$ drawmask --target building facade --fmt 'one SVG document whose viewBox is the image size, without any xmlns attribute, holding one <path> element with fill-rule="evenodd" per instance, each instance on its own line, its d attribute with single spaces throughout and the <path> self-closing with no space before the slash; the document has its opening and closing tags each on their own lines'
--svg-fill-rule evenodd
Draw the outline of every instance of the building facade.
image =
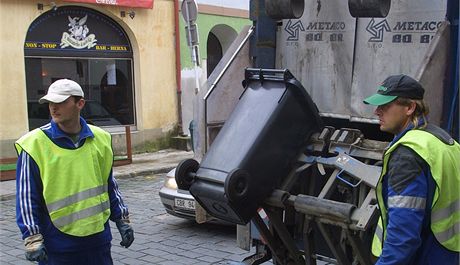
<svg viewBox="0 0 460 265">
<path fill-rule="evenodd" d="M 189 129 L 193 114 L 195 91 L 197 85 L 202 89 L 206 89 L 205 82 L 230 46 L 244 26 L 253 24 L 249 19 L 249 0 L 243 0 L 227 1 L 219 0 L 196 0 L 198 15 L 195 22 L 198 29 L 199 56 L 198 64 L 196 68 L 192 60 L 192 53 L 187 41 L 185 33 L 186 21 L 181 17 L 179 25 L 180 28 L 181 50 L 180 62 L 181 66 L 181 95 L 180 99 L 181 105 L 181 117 L 182 133 L 190 135 Z M 194 81 L 198 78 L 198 82 Z"/>
<path fill-rule="evenodd" d="M 130 126 L 132 144 L 134 148 L 170 135 L 179 125 L 187 123 L 192 119 L 191 108 L 195 73 L 185 35 L 185 22 L 180 16 L 181 1 L 175 0 L 101 1 L 93 0 L 1 0 L 0 14 L 2 42 L 1 58 L 2 62 L 0 95 L 0 159 L 16 157 L 13 145 L 14 141 L 27 132 L 49 122 L 48 106 L 37 104 L 38 99 L 43 96 L 51 82 L 61 78 L 68 78 L 76 81 L 82 85 L 87 103 L 82 114 L 90 123 L 100 126 L 112 134 L 114 147 L 117 152 L 126 151 L 125 127 Z M 203 82 L 212 68 L 216 65 L 241 28 L 250 23 L 244 1 L 235 1 L 236 7 L 226 6 L 222 1 L 198 1 L 199 15 L 197 21 L 199 29 L 200 52 L 199 79 Z"/>
<path fill-rule="evenodd" d="M 13 142 L 23 134 L 49 121 L 48 106 L 37 104 L 37 100 L 46 93 L 48 86 L 58 78 L 69 78 L 79 82 L 84 90 L 87 103 L 82 114 L 89 122 L 102 127 L 112 133 L 115 149 L 126 149 L 124 137 L 125 126 L 130 126 L 133 147 L 165 136 L 177 126 L 178 116 L 177 100 L 175 28 L 177 5 L 173 0 L 131 1 L 124 2 L 150 2 L 150 6 L 119 6 L 85 3 L 90 1 L 56 1 L 2 0 L 0 12 L 2 41 L 1 59 L 2 63 L 0 96 L 0 145 L 2 158 L 15 157 Z"/>
</svg>

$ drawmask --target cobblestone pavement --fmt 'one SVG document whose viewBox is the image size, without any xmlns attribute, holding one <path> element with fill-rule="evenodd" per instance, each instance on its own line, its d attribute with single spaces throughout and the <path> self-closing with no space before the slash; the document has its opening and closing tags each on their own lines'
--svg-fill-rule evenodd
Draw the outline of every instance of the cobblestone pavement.
<svg viewBox="0 0 460 265">
<path fill-rule="evenodd" d="M 152 264 L 169 265 L 192 264 L 226 264 L 230 261 L 240 261 L 251 253 L 236 247 L 236 230 L 234 226 L 227 226 L 211 224 L 199 225 L 191 221 L 184 220 L 167 214 L 161 204 L 158 192 L 163 183 L 163 177 L 160 173 L 156 175 L 140 176 L 132 178 L 118 179 L 119 185 L 130 210 L 132 223 L 135 231 L 135 241 L 128 250 L 119 246 L 120 237 L 116 228 L 111 221 L 113 238 L 112 256 L 115 264 L 126 264 L 133 265 Z M 15 199 L 0 201 L 1 212 L 0 221 L 0 265 L 10 265 L 33 264 L 24 259 L 23 243 L 20 237 L 20 233 L 15 222 Z"/>
</svg>

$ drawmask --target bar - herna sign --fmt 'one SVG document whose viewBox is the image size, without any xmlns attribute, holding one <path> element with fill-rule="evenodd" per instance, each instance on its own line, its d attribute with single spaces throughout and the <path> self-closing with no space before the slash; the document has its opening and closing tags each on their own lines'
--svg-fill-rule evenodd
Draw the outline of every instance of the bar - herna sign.
<svg viewBox="0 0 460 265">
<path fill-rule="evenodd" d="M 98 12 L 88 8 L 72 6 L 64 6 L 47 12 L 35 20 L 31 25 L 27 34 L 25 44 L 25 56 L 61 56 L 64 52 L 66 56 L 116 58 L 132 58 L 132 49 L 128 38 L 124 30 L 112 19 Z"/>
<path fill-rule="evenodd" d="M 144 8 L 148 8 L 152 9 L 153 7 L 153 0 L 65 0 L 66 2 L 70 2 L 89 3 L 94 4 L 113 5 L 118 6 L 133 7 Z"/>
</svg>

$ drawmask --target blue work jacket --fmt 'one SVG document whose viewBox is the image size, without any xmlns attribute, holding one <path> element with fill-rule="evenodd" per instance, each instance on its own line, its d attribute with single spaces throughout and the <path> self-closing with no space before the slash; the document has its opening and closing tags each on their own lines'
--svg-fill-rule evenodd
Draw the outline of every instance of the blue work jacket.
<svg viewBox="0 0 460 265">
<path fill-rule="evenodd" d="M 451 251 L 442 246 L 436 239 L 430 227 L 431 207 L 435 189 L 435 182 L 431 175 L 428 165 L 422 158 L 409 148 L 404 146 L 399 146 L 393 152 L 388 163 L 388 170 L 382 181 L 382 194 L 385 205 L 388 210 L 388 223 L 386 231 L 386 238 L 383 245 L 382 254 L 375 265 L 459 265 L 459 253 Z M 398 205 L 388 205 L 388 198 L 397 196 L 409 196 L 414 197 L 426 202 L 424 207 L 418 207 L 410 208 L 406 206 L 402 207 L 398 207 Z M 413 126 L 408 126 L 405 130 L 395 137 L 390 144 L 390 146 L 399 140 L 408 130 L 413 129 Z"/>
<path fill-rule="evenodd" d="M 70 236 L 59 231 L 52 223 L 46 207 L 42 193 L 43 189 L 39 170 L 37 164 L 27 153 L 23 151 L 18 155 L 16 178 L 16 210 L 17 224 L 22 234 L 23 239 L 31 235 L 39 233 L 43 235 L 45 246 L 50 253 L 72 252 L 100 247 L 110 244 L 112 237 L 108 220 L 105 224 L 102 232 L 90 236 L 82 237 Z M 78 148 L 85 144 L 85 140 L 94 136 L 84 119 L 80 117 L 80 122 L 82 126 L 80 133 L 78 142 L 74 144 L 69 136 L 64 133 L 53 120 L 40 128 L 55 144 L 63 148 L 74 149 Z M 111 214 L 109 219 L 113 221 L 129 217 L 128 207 L 124 203 L 116 181 L 112 175 L 112 170 L 108 179 L 108 190 Z M 114 161 L 106 161 L 111 164 Z"/>
</svg>

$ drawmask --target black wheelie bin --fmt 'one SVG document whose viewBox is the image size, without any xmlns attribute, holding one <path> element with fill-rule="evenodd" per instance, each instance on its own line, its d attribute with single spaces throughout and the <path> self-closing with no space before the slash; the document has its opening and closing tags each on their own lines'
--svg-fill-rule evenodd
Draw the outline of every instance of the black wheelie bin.
<svg viewBox="0 0 460 265">
<path fill-rule="evenodd" d="M 300 82 L 287 70 L 257 69 L 246 69 L 243 84 L 245 88 L 234 110 L 203 158 L 201 164 L 192 159 L 182 161 L 176 169 L 176 178 L 179 188 L 188 189 L 197 201 L 206 209 L 209 214 L 232 223 L 245 224 L 252 218 L 261 204 L 273 190 L 290 171 L 298 156 L 304 149 L 312 133 L 319 131 L 322 127 L 322 122 L 316 106 Z"/>
</svg>

